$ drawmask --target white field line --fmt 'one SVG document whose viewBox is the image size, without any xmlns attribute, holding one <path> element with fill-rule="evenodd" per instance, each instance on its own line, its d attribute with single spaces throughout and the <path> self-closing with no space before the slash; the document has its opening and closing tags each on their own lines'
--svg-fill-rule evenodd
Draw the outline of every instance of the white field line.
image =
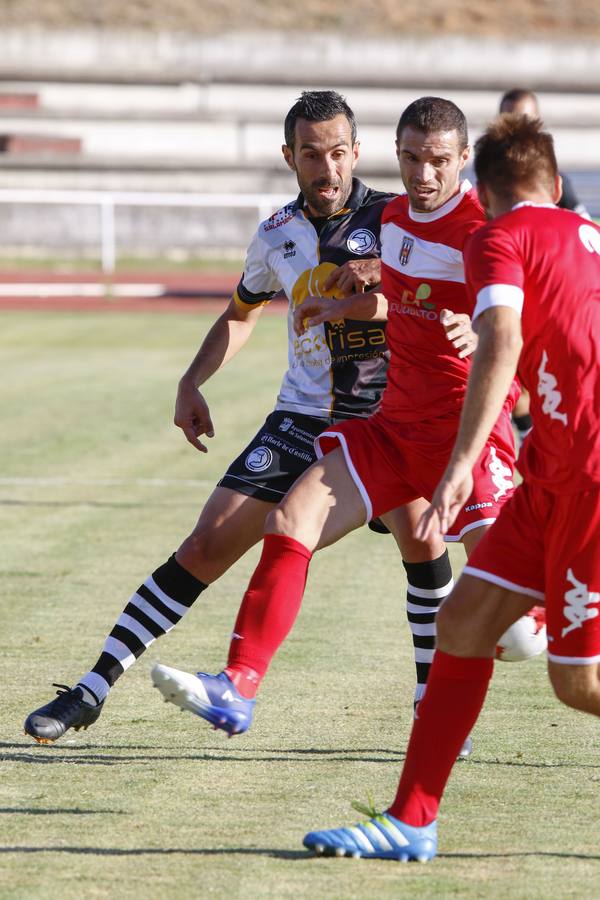
<svg viewBox="0 0 600 900">
<path fill-rule="evenodd" d="M 216 485 L 218 478 L 212 479 L 181 479 L 159 478 L 106 479 L 98 478 L 42 477 L 0 477 L 0 486 L 50 486 L 54 487 L 69 486 L 110 487 L 154 487 L 158 488 L 171 487 L 207 487 Z"/>
</svg>

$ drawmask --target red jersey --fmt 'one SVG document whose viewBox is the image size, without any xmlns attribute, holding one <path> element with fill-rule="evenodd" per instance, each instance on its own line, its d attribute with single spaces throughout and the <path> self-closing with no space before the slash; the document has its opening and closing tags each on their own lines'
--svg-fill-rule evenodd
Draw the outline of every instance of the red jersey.
<svg viewBox="0 0 600 900">
<path fill-rule="evenodd" d="M 509 212 L 497 218 L 471 238 L 465 253 L 469 292 L 476 304 L 475 317 L 491 306 L 510 306 L 521 315 L 523 342 L 518 373 L 531 394 L 531 411 L 534 427 L 519 456 L 519 469 L 525 478 L 560 494 L 597 488 L 600 483 L 600 228 L 574 213 L 548 205 L 520 203 Z"/>
<path fill-rule="evenodd" d="M 391 356 L 381 410 L 386 417 L 394 421 L 413 422 L 454 413 L 458 416 L 464 399 L 470 363 L 469 359 L 459 359 L 458 353 L 447 339 L 439 318 L 442 308 L 472 315 L 475 302 L 467 295 L 463 261 L 463 248 L 468 237 L 485 223 L 485 217 L 475 191 L 467 181 L 463 181 L 459 192 L 437 210 L 427 213 L 412 211 L 406 195 L 394 199 L 383 209 L 381 233 L 382 290 L 388 301 L 388 320 L 386 334 Z M 519 392 L 511 398 L 510 409 Z"/>
</svg>

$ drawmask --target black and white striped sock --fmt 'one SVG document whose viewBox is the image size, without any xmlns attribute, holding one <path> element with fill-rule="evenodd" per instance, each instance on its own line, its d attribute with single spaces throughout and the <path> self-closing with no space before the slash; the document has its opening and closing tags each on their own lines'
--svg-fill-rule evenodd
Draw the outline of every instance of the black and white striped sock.
<svg viewBox="0 0 600 900">
<path fill-rule="evenodd" d="M 170 631 L 188 611 L 207 585 L 197 579 L 179 564 L 173 554 L 168 561 L 156 570 L 133 595 L 107 638 L 100 656 L 94 667 L 79 680 L 77 686 L 81 688 L 86 702 L 95 704 L 103 701 L 116 681 L 145 651 L 155 640 Z"/>
<path fill-rule="evenodd" d="M 444 551 L 440 557 L 434 560 L 418 563 L 403 562 L 407 575 L 407 617 L 411 629 L 414 649 L 417 680 L 414 699 L 415 704 L 421 700 L 425 692 L 426 684 L 434 654 L 436 632 L 435 617 L 442 602 L 450 593 L 454 585 L 448 552 Z"/>
</svg>

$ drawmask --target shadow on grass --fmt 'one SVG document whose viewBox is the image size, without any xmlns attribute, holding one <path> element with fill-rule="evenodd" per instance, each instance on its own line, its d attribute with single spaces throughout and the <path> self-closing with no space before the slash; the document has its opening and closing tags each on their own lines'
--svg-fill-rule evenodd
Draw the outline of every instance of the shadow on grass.
<svg viewBox="0 0 600 900">
<path fill-rule="evenodd" d="M 151 747 L 144 745 L 89 744 L 77 747 L 61 744 L 57 746 L 35 746 L 24 744 L 0 742 L 0 749 L 23 751 L 25 747 L 31 747 L 30 752 L 0 753 L 0 762 L 31 763 L 39 765 L 53 765 L 63 763 L 91 766 L 112 766 L 126 763 L 163 762 L 297 762 L 312 763 L 324 756 L 328 762 L 369 762 L 396 765 L 404 760 L 406 754 L 404 750 L 394 750 L 376 747 L 338 747 L 326 749 L 300 747 L 274 748 L 248 748 L 238 747 L 230 753 L 224 753 L 217 748 L 207 747 L 198 748 L 204 752 L 174 752 L 172 747 Z M 554 762 L 529 762 L 511 759 L 471 759 L 458 761 L 460 766 L 501 766 L 525 769 L 600 769 L 600 763 Z M 131 756 L 126 751 L 141 750 L 148 751 Z M 89 752 L 111 750 L 125 751 L 119 753 Z"/>
<path fill-rule="evenodd" d="M 442 860 L 479 859 L 500 859 L 535 858 L 548 858 L 577 859 L 595 861 L 600 861 L 600 855 L 561 851 L 535 850 L 530 851 L 521 851 L 497 853 L 475 853 L 477 852 L 467 853 L 456 852 L 448 853 L 439 853 L 436 858 Z"/>
<path fill-rule="evenodd" d="M 0 846 L 0 854 L 17 853 L 33 854 L 40 853 L 55 853 L 120 857 L 144 856 L 183 855 L 204 857 L 237 855 L 262 856 L 279 859 L 294 860 L 308 859 L 312 856 L 304 850 L 281 850 L 274 848 L 249 848 L 243 847 L 215 848 L 112 848 L 67 846 L 49 847 L 13 846 Z"/>
<path fill-rule="evenodd" d="M 27 854 L 50 853 L 118 857 L 149 856 L 165 856 L 182 855 L 203 857 L 240 855 L 245 856 L 260 856 L 291 861 L 318 860 L 320 864 L 326 864 L 327 860 L 335 864 L 339 862 L 335 857 L 320 857 L 304 850 L 281 850 L 274 848 L 252 848 L 242 847 L 220 848 L 112 848 L 65 846 L 0 846 L 0 854 L 20 853 Z M 471 859 L 476 860 L 499 859 L 549 858 L 600 861 L 600 855 L 573 853 L 562 851 L 537 851 L 534 850 L 498 853 L 440 853 L 436 858 L 440 860 L 454 860 Z"/>
<path fill-rule="evenodd" d="M 153 761 L 184 762 L 188 761 L 237 763 L 242 762 L 295 762 L 314 763 L 320 757 L 332 762 L 361 762 L 396 765 L 405 759 L 405 751 L 386 748 L 245 748 L 237 747 L 231 752 L 224 752 L 217 748 L 200 748 L 195 752 L 181 751 L 176 753 L 172 747 L 153 747 L 146 745 L 132 745 L 36 746 L 32 744 L 0 742 L 0 749 L 22 751 L 10 753 L 0 753 L 0 761 L 20 763 L 47 764 L 58 764 L 62 763 L 103 766 Z M 551 762 L 530 762 L 521 760 L 496 758 L 480 759 L 472 758 L 458 762 L 462 766 L 495 766 L 531 769 L 599 769 L 600 764 L 567 761 Z M 93 752 L 92 751 L 116 750 L 120 753 Z M 132 750 L 148 751 L 130 756 Z M 31 748 L 30 752 L 23 752 L 26 747 Z"/>
<path fill-rule="evenodd" d="M 0 808 L 0 815 L 7 814 L 44 815 L 102 815 L 106 814 L 115 815 L 125 815 L 125 810 L 109 809 L 88 810 L 79 808 L 54 808 L 50 809 L 42 808 L 31 808 L 27 807 L 19 808 Z"/>
</svg>

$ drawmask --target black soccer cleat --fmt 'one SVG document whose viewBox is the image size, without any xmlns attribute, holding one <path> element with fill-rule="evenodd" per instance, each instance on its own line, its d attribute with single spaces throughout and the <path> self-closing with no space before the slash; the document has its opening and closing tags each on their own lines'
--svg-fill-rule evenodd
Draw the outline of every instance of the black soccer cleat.
<svg viewBox="0 0 600 900">
<path fill-rule="evenodd" d="M 27 718 L 24 725 L 24 732 L 33 737 L 36 742 L 43 744 L 52 743 L 58 739 L 71 727 L 77 731 L 82 728 L 86 729 L 98 719 L 102 710 L 104 700 L 96 706 L 84 702 L 82 691 L 77 687 L 72 689 L 65 685 L 56 684 L 52 685 L 61 689 L 57 691 L 57 698 L 44 706 L 32 712 Z"/>
</svg>

